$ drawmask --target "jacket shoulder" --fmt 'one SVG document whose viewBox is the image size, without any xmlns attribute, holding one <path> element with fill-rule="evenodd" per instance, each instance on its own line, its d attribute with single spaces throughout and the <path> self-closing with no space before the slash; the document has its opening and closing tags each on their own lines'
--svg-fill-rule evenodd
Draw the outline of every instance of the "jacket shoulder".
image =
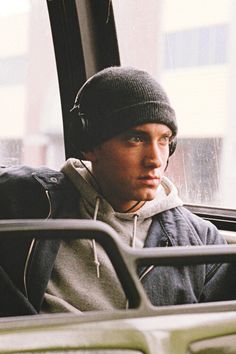
<svg viewBox="0 0 236 354">
<path fill-rule="evenodd" d="M 163 224 L 167 232 L 172 240 L 174 245 L 186 245 L 217 244 L 221 244 L 225 243 L 224 239 L 222 238 L 217 229 L 212 223 L 199 217 L 191 212 L 186 208 L 184 206 L 180 206 L 163 212 L 161 217 L 163 221 Z"/>
<path fill-rule="evenodd" d="M 48 202 L 46 194 L 42 185 L 37 180 L 36 175 L 45 176 L 50 176 L 63 178 L 63 174 L 60 172 L 52 170 L 46 167 L 34 168 L 27 166 L 14 166 L 12 167 L 1 167 L 0 170 L 0 218 L 3 219 L 45 218 L 48 213 Z"/>
</svg>

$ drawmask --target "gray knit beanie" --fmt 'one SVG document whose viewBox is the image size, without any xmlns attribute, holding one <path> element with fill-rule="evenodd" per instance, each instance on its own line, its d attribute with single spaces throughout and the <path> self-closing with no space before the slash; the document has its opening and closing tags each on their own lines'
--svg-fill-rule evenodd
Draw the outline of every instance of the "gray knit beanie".
<svg viewBox="0 0 236 354">
<path fill-rule="evenodd" d="M 74 107 L 79 109 L 79 115 L 86 121 L 87 133 L 83 135 L 77 136 L 79 146 L 81 151 L 85 151 L 97 146 L 101 143 L 121 133 L 130 128 L 141 124 L 150 123 L 158 123 L 167 125 L 171 130 L 175 138 L 177 131 L 177 125 L 175 113 L 171 106 L 168 98 L 163 89 L 155 79 L 149 73 L 130 67 L 110 67 L 99 72 L 90 78 L 81 89 L 77 95 Z"/>
</svg>

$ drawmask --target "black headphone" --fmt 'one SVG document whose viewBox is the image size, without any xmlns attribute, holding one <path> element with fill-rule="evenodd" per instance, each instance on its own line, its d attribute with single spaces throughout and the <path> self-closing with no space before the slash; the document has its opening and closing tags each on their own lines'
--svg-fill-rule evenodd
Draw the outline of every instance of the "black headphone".
<svg viewBox="0 0 236 354">
<path fill-rule="evenodd" d="M 171 142 L 169 146 L 169 157 L 175 152 L 177 144 L 177 138 L 175 137 Z"/>
<path fill-rule="evenodd" d="M 75 98 L 74 104 L 71 110 L 70 109 L 71 117 L 68 132 L 68 140 L 72 150 L 73 157 L 80 159 L 84 159 L 84 155 L 83 152 L 88 151 L 91 146 L 90 125 L 89 120 L 84 112 L 82 112 L 80 106 L 80 102 L 81 96 L 85 86 L 87 85 L 87 81 L 78 92 Z"/>
</svg>

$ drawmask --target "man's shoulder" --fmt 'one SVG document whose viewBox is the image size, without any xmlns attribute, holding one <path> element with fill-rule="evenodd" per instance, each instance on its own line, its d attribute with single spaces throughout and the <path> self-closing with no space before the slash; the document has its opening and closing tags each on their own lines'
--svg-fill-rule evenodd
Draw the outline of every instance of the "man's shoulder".
<svg viewBox="0 0 236 354">
<path fill-rule="evenodd" d="M 38 167 L 34 167 L 25 165 L 16 165 L 14 166 L 0 166 L 0 177 L 8 177 L 22 179 L 30 177 L 33 173 L 46 174 L 56 173 L 57 174 L 61 174 L 63 173 L 49 168 L 45 166 Z"/>
<path fill-rule="evenodd" d="M 61 184 L 68 182 L 68 180 L 64 173 L 60 171 L 54 170 L 44 166 L 40 167 L 34 167 L 22 165 L 18 166 L 12 166 L 8 167 L 0 166 L 0 185 L 12 185 L 10 186 L 18 185 L 23 185 L 25 184 L 30 185 L 30 184 L 34 185 L 36 181 L 40 183 L 43 187 L 48 187 L 56 185 L 58 186 Z"/>
<path fill-rule="evenodd" d="M 193 213 L 184 206 L 179 206 L 163 212 L 161 216 L 163 224 L 170 235 L 176 240 L 180 238 L 191 240 L 190 241 L 191 244 L 197 244 L 224 243 L 217 229 L 213 224 L 206 220 L 200 217 Z"/>
<path fill-rule="evenodd" d="M 192 212 L 186 207 L 184 205 L 182 206 L 178 206 L 170 209 L 163 212 L 163 216 L 164 218 L 169 220 L 172 219 L 175 221 L 180 221 L 184 219 L 185 221 L 200 227 L 211 227 L 211 225 L 214 229 L 216 227 L 208 221 L 198 216 Z"/>
<path fill-rule="evenodd" d="M 64 173 L 45 167 L 36 168 L 22 165 L 23 166 L 1 167 L 0 170 L 0 196 L 1 200 L 0 211 L 0 218 L 37 218 L 46 217 L 48 214 L 48 205 L 49 203 L 45 191 L 54 191 L 61 189 L 69 190 L 72 188 L 70 183 Z"/>
</svg>

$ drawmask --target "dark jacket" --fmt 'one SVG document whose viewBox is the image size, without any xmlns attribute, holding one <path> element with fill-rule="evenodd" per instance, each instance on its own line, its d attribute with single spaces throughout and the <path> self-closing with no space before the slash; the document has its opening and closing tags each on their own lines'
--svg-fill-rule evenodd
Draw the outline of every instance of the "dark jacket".
<svg viewBox="0 0 236 354">
<path fill-rule="evenodd" d="M 0 315 L 5 316 L 34 314 L 39 313 L 48 282 L 52 271 L 59 247 L 60 242 L 53 240 L 38 240 L 34 242 L 30 239 L 23 240 L 16 238 L 12 240 L 5 239 L 0 242 Z M 63 173 L 44 168 L 34 169 L 22 165 L 21 167 L 1 168 L 0 173 L 0 219 L 68 218 L 78 219 L 79 194 L 73 185 Z M 226 265 L 198 265 L 186 267 L 155 267 L 143 277 L 142 282 L 153 305 L 165 305 L 231 299 L 236 298 L 236 292 L 233 277 L 234 272 Z M 183 207 L 177 207 L 155 215 L 145 242 L 145 247 L 220 244 L 224 243 L 216 228 L 211 224 L 199 218 Z"/>
</svg>

